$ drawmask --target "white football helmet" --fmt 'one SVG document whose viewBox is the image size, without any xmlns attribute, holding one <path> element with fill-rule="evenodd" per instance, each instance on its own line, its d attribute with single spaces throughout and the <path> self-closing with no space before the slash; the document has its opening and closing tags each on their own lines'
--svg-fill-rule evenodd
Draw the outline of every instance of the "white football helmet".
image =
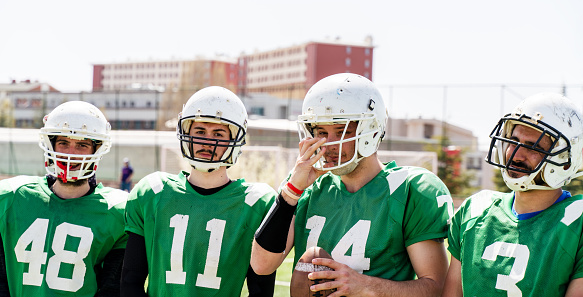
<svg viewBox="0 0 583 297">
<path fill-rule="evenodd" d="M 70 101 L 60 105 L 43 118 L 44 127 L 40 129 L 40 136 L 39 147 L 44 150 L 45 166 L 47 173 L 60 179 L 64 182 L 69 182 L 89 178 L 95 174 L 99 162 L 105 154 L 109 152 L 111 145 L 110 133 L 111 127 L 104 115 L 99 109 L 90 103 L 79 101 Z M 78 140 L 89 139 L 93 142 L 94 153 L 89 155 L 81 155 L 61 153 L 55 152 L 54 146 L 57 136 L 62 136 Z M 78 170 L 70 171 L 71 165 L 81 164 Z"/>
<path fill-rule="evenodd" d="M 298 116 L 298 127 L 300 138 L 314 137 L 314 128 L 319 125 L 345 124 L 344 133 L 339 141 L 327 142 L 322 146 L 339 145 L 340 152 L 344 143 L 355 140 L 355 153 L 349 161 L 342 162 L 340 157 L 336 166 L 325 167 L 325 157 L 321 158 L 314 166 L 318 170 L 332 170 L 333 174 L 341 175 L 349 173 L 354 169 L 362 158 L 367 157 L 376 152 L 384 134 L 388 113 L 383 100 L 376 86 L 369 80 L 362 76 L 350 73 L 341 73 L 326 77 L 314 84 L 307 93 L 303 103 L 302 115 Z M 344 138 L 349 122 L 357 122 L 356 136 L 351 138 Z"/>
<path fill-rule="evenodd" d="M 227 166 L 227 168 L 234 165 L 241 152 L 241 147 L 247 142 L 245 141 L 247 126 L 247 113 L 244 105 L 237 95 L 225 88 L 216 86 L 211 86 L 200 90 L 190 97 L 178 117 L 177 136 L 181 143 L 181 148 L 183 156 L 191 165 L 194 168 L 203 172 L 210 172 L 222 166 Z M 189 132 L 193 121 L 196 122 L 205 122 L 228 125 L 230 132 L 230 140 L 219 140 L 210 138 L 190 136 Z M 192 144 L 201 144 L 208 145 L 210 141 L 214 142 L 213 155 L 218 147 L 228 147 L 221 158 L 208 160 L 195 157 L 192 150 Z"/>
<path fill-rule="evenodd" d="M 579 108 L 567 98 L 561 95 L 552 93 L 540 93 L 526 99 L 517 106 L 512 113 L 502 117 L 490 135 L 491 139 L 490 149 L 485 162 L 500 167 L 504 181 L 509 188 L 514 191 L 525 191 L 535 189 L 556 189 L 568 184 L 573 179 L 583 174 L 578 171 L 583 163 L 583 117 Z M 529 174 L 518 178 L 511 177 L 508 173 L 512 160 L 519 148 L 529 149 L 543 154 L 542 161 L 532 170 L 513 168 L 512 170 Z M 512 133 L 515 125 L 523 125 L 541 132 L 537 142 L 531 145 L 523 144 L 511 139 Z M 544 135 L 548 135 L 552 141 L 552 145 L 548 151 L 542 150 L 538 144 Z M 510 144 L 516 145 L 510 156 L 509 160 L 506 159 L 506 152 Z M 535 179 L 539 174 L 544 184 L 537 184 Z"/>
</svg>

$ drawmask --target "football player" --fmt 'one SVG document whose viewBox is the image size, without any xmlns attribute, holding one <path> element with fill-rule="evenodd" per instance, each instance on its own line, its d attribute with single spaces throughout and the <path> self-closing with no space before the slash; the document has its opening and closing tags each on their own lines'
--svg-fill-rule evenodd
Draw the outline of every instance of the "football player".
<svg viewBox="0 0 583 297">
<path fill-rule="evenodd" d="M 443 296 L 583 296 L 583 195 L 572 196 L 568 191 L 560 189 L 578 175 L 583 162 L 583 117 L 578 107 L 561 95 L 550 93 L 541 93 L 525 99 L 510 113 L 501 118 L 491 134 L 491 143 L 486 162 L 500 168 L 505 183 L 511 192 L 482 191 L 466 199 L 453 218 L 448 237 L 451 260 Z"/>
<path fill-rule="evenodd" d="M 44 127 L 40 129 L 40 146 L 44 152 L 45 166 L 48 173 L 45 177 L 20 176 L 0 181 L 0 235 L 3 244 L 0 269 L 0 296 L 119 296 L 119 285 L 124 252 L 127 236 L 124 231 L 124 209 L 128 193 L 96 184 L 95 175 L 99 162 L 111 148 L 110 125 L 100 110 L 89 103 L 71 100 L 58 106 L 44 118 Z"/>
<path fill-rule="evenodd" d="M 394 161 L 383 165 L 377 156 L 377 149 L 383 137 L 388 113 L 380 93 L 372 82 L 364 77 L 348 73 L 341 73 L 321 79 L 309 90 L 303 102 L 302 113 L 298 118 L 300 133 L 299 156 L 289 178 L 283 182 L 277 202 L 256 234 L 252 254 L 252 267 L 259 273 L 270 273 L 280 265 L 291 248 L 295 245 L 295 262 L 309 247 L 318 246 L 329 252 L 333 259 L 315 258 L 311 263 L 330 267 L 310 274 L 310 279 L 326 279 L 333 280 L 310 287 L 312 291 L 337 290 L 330 296 L 367 296 L 371 295 L 404 296 L 436 296 L 440 294 L 447 269 L 447 260 L 443 240 L 447 235 L 447 222 L 453 209 L 449 191 L 438 177 L 426 169 L 414 167 L 399 167 Z"/>
<path fill-rule="evenodd" d="M 247 112 L 241 100 L 232 92 L 222 87 L 212 86 L 198 91 L 188 100 L 179 116 L 177 132 L 183 156 L 192 166 L 191 172 L 182 172 L 177 175 L 155 172 L 142 179 L 130 193 L 126 215 L 126 230 L 130 233 L 122 277 L 122 296 L 240 296 L 243 284 L 250 265 L 250 258 L 253 235 L 272 204 L 277 193 L 267 184 L 247 182 L 243 179 L 232 180 L 228 177 L 227 169 L 235 164 L 245 143 L 247 124 Z M 267 284 L 267 289 L 255 296 L 272 296 L 275 276 L 271 275 Z M 148 275 L 147 295 L 144 291 L 144 283 Z"/>
</svg>

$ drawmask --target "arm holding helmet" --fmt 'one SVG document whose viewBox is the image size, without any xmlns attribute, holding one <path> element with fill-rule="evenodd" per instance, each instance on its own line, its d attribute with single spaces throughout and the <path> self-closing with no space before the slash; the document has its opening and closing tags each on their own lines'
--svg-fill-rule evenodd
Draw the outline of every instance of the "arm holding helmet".
<svg viewBox="0 0 583 297">
<path fill-rule="evenodd" d="M 251 265 L 257 274 L 269 274 L 276 270 L 281 264 L 293 246 L 294 236 L 294 214 L 298 198 L 291 189 L 281 190 L 281 192 L 276 202 L 257 231 L 253 243 L 251 259 Z M 313 183 L 322 173 L 311 166 L 323 156 L 326 148 L 322 148 L 318 153 L 314 155 L 315 151 L 327 140 L 324 138 L 308 138 L 301 141 L 299 145 L 300 153 L 292 172 L 288 182 L 297 190 L 302 191 Z M 282 187 L 289 187 L 285 185 Z"/>
</svg>

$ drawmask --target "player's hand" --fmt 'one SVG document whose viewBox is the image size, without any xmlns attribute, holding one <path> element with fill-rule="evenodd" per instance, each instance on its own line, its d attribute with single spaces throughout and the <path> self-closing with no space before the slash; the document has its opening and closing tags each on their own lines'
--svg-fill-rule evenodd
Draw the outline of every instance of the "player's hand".
<svg viewBox="0 0 583 297">
<path fill-rule="evenodd" d="M 317 178 L 325 173 L 325 171 L 317 170 L 312 166 L 324 155 L 326 148 L 321 146 L 326 142 L 326 138 L 304 138 L 299 144 L 299 148 L 300 152 L 289 180 L 294 186 L 300 190 L 303 190 L 310 186 Z M 316 153 L 317 149 L 321 147 L 320 151 Z"/>
<path fill-rule="evenodd" d="M 335 289 L 336 291 L 328 297 L 353 296 L 367 296 L 367 277 L 359 273 L 348 266 L 330 259 L 322 258 L 315 258 L 311 262 L 316 265 L 323 265 L 332 268 L 332 271 L 325 271 L 313 272 L 308 275 L 308 279 L 328 279 L 333 280 L 326 282 L 311 286 L 311 291 L 317 291 Z"/>
</svg>

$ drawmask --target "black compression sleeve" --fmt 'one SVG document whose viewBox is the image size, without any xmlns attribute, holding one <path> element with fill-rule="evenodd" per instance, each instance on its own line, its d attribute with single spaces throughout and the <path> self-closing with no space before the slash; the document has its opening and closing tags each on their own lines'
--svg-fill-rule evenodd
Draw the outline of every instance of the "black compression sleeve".
<svg viewBox="0 0 583 297">
<path fill-rule="evenodd" d="M 246 278 L 247 282 L 247 286 L 249 294 L 249 297 L 273 297 L 274 293 L 275 280 L 276 276 L 276 271 L 269 275 L 257 275 L 253 270 L 251 266 L 249 266 Z"/>
<path fill-rule="evenodd" d="M 289 205 L 283 198 L 281 194 L 279 194 L 275 204 L 273 206 L 257 231 L 255 235 L 256 242 L 263 248 L 268 251 L 274 253 L 281 253 L 285 251 L 287 239 L 291 222 L 296 208 L 296 206 Z"/>
<path fill-rule="evenodd" d="M 129 238 L 127 243 L 121 278 L 121 296 L 126 297 L 148 297 L 144 289 L 145 283 L 148 273 L 148 266 L 145 241 L 144 237 L 128 231 Z"/>
<path fill-rule="evenodd" d="M 7 275 L 5 257 L 3 246 L 3 242 L 0 236 L 0 297 L 10 297 L 9 287 L 8 286 Z"/>
<path fill-rule="evenodd" d="M 120 281 L 122 268 L 124 257 L 125 249 L 113 249 L 108 253 L 104 259 L 102 268 L 97 277 L 98 289 L 95 297 L 116 297 L 120 296 Z"/>
</svg>

